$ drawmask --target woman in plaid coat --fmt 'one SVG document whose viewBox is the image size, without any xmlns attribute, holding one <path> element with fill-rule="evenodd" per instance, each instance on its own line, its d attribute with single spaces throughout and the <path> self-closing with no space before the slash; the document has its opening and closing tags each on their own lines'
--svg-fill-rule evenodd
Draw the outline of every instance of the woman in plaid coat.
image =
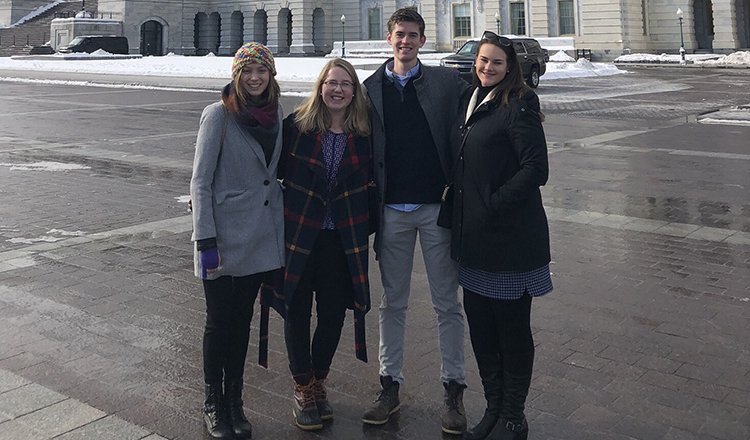
<svg viewBox="0 0 750 440">
<path fill-rule="evenodd" d="M 284 210 L 286 254 L 283 288 L 286 309 L 285 334 L 290 369 L 294 379 L 294 423 L 303 430 L 322 429 L 322 421 L 333 419 L 333 412 L 327 400 L 324 383 L 339 342 L 347 308 L 353 309 L 354 316 L 357 358 L 367 361 L 364 333 L 364 317 L 370 308 L 368 272 L 369 226 L 370 219 L 368 193 L 372 180 L 371 166 L 372 158 L 369 140 L 370 129 L 365 99 L 353 66 L 344 60 L 335 59 L 326 64 L 316 82 L 312 94 L 284 122 L 282 160 L 278 171 L 284 185 Z M 316 303 L 317 324 L 311 341 L 310 329 L 313 297 Z"/>
</svg>

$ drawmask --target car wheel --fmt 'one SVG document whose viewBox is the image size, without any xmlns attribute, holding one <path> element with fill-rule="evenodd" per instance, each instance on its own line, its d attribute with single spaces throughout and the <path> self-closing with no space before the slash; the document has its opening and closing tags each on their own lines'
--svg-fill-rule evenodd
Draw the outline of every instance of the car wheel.
<svg viewBox="0 0 750 440">
<path fill-rule="evenodd" d="M 539 84 L 539 69 L 537 66 L 533 66 L 527 78 L 527 84 L 532 88 L 537 88 Z"/>
</svg>

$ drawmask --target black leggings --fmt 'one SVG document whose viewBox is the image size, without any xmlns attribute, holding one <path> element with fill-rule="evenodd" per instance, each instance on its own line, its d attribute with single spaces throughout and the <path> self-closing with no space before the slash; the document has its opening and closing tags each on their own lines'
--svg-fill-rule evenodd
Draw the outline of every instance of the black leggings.
<svg viewBox="0 0 750 440">
<path fill-rule="evenodd" d="M 289 360 L 289 369 L 297 382 L 305 385 L 313 372 L 319 379 L 326 376 L 339 343 L 346 311 L 353 301 L 353 286 L 345 252 L 338 231 L 321 230 L 310 255 L 307 260 L 305 269 L 288 309 L 285 324 L 285 339 Z M 310 337 L 311 316 L 313 295 L 316 301 L 317 324 L 311 344 Z"/>
<path fill-rule="evenodd" d="M 203 343 L 204 380 L 208 384 L 220 384 L 223 378 L 229 380 L 241 380 L 243 376 L 254 304 L 261 283 L 266 273 L 260 273 L 242 277 L 222 276 L 216 280 L 203 280 L 207 312 Z"/>
<path fill-rule="evenodd" d="M 532 297 L 526 293 L 518 300 L 499 300 L 480 295 L 464 288 L 464 307 L 469 327 L 473 350 L 478 358 L 482 355 L 497 356 L 522 354 L 534 351 L 534 344 L 530 324 L 531 305 Z"/>
</svg>

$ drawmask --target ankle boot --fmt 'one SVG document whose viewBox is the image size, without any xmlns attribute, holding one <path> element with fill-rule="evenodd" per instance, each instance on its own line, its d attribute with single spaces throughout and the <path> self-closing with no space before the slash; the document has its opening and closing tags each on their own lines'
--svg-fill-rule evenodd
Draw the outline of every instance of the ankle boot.
<svg viewBox="0 0 750 440">
<path fill-rule="evenodd" d="M 206 428 L 210 437 L 217 439 L 228 439 L 232 438 L 232 432 L 228 423 L 222 395 L 222 386 L 220 382 L 215 384 L 206 384 L 205 389 L 205 400 L 203 410 L 203 417 Z"/>
<path fill-rule="evenodd" d="M 332 420 L 334 416 L 332 408 L 327 399 L 327 391 L 325 385 L 326 377 L 319 378 L 316 376 L 313 380 L 313 390 L 315 398 L 315 402 L 318 410 L 319 416 L 322 421 Z"/>
<path fill-rule="evenodd" d="M 501 418 L 486 438 L 486 440 L 527 440 L 528 436 L 528 425 L 525 418 L 518 422 L 512 422 L 503 418 Z"/>
<path fill-rule="evenodd" d="M 489 440 L 526 440 L 528 433 L 528 425 L 524 414 L 525 402 L 530 385 L 533 370 L 534 350 L 526 353 L 514 354 L 503 354 L 503 400 L 501 406 L 501 417 L 497 424 L 488 437 Z"/>
<path fill-rule="evenodd" d="M 303 430 L 309 431 L 322 429 L 323 425 L 317 407 L 315 400 L 314 385 L 314 380 L 311 374 L 306 384 L 295 383 L 294 392 L 294 403 L 293 408 L 294 422 L 296 426 Z"/>
<path fill-rule="evenodd" d="M 466 430 L 467 425 L 463 400 L 463 393 L 467 386 L 452 380 L 442 385 L 445 387 L 444 400 L 445 411 L 441 418 L 441 430 L 445 433 L 455 435 L 462 435 Z"/>
<path fill-rule="evenodd" d="M 500 417 L 500 410 L 503 396 L 502 357 L 498 355 L 482 353 L 479 354 L 475 353 L 475 355 L 487 405 L 482 418 L 480 422 L 466 431 L 463 437 L 464 440 L 485 440 L 497 423 Z"/>
<path fill-rule="evenodd" d="M 231 427 L 235 438 L 244 439 L 249 439 L 252 435 L 252 426 L 246 417 L 243 408 L 242 394 L 243 390 L 243 381 L 241 379 L 227 381 L 225 387 L 225 402 L 227 410 L 228 421 Z"/>
</svg>

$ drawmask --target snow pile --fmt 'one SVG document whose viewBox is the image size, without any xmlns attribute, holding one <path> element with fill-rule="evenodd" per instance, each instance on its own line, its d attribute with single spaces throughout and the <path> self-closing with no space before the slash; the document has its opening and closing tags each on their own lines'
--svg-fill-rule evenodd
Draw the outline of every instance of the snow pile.
<svg viewBox="0 0 750 440">
<path fill-rule="evenodd" d="M 551 56 L 550 56 L 549 60 L 552 62 L 575 62 L 576 60 L 563 51 L 560 51 L 555 54 Z"/>
<path fill-rule="evenodd" d="M 113 55 L 113 54 L 108 52 L 103 49 L 98 49 L 90 54 L 93 56 L 106 56 Z"/>
<path fill-rule="evenodd" d="M 596 70 L 596 68 L 592 62 L 585 58 L 579 58 L 575 63 L 578 68 L 585 70 Z"/>
<path fill-rule="evenodd" d="M 615 62 L 652 62 L 650 63 L 658 62 L 656 63 L 665 62 L 679 62 L 681 56 L 677 55 L 670 55 L 663 53 L 658 55 L 654 54 L 644 54 L 638 53 L 636 54 L 622 55 L 615 59 Z M 672 60 L 675 56 L 677 58 Z"/>
<path fill-rule="evenodd" d="M 750 51 L 742 51 L 738 52 L 735 52 L 729 55 L 723 56 L 717 59 L 701 61 L 696 63 L 711 65 L 750 65 Z"/>
<path fill-rule="evenodd" d="M 555 62 L 546 64 L 546 72 L 542 77 L 543 80 L 550 80 L 564 78 L 588 77 L 609 76 L 624 73 L 626 71 L 619 70 L 616 65 L 605 63 L 593 63 L 584 58 L 581 58 L 575 62 Z"/>
</svg>

